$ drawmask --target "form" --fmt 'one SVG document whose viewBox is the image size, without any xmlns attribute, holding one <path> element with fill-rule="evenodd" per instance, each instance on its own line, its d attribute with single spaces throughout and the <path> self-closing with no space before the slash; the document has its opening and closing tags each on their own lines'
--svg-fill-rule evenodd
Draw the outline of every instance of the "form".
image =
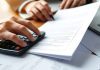
<svg viewBox="0 0 100 70">
<path fill-rule="evenodd" d="M 83 6 L 76 8 L 61 10 L 58 11 L 54 16 L 55 20 L 54 21 L 50 21 L 46 22 L 43 26 L 39 28 L 41 31 L 45 31 L 46 32 L 46 36 L 45 39 L 44 39 L 39 43 L 34 46 L 33 47 L 29 52 L 29 53 L 41 55 L 46 56 L 58 58 L 69 60 L 73 57 L 72 56 L 77 48 L 83 37 L 88 27 L 92 21 L 99 7 L 99 3 L 94 3 L 96 4 L 92 4 L 84 6 Z"/>
</svg>

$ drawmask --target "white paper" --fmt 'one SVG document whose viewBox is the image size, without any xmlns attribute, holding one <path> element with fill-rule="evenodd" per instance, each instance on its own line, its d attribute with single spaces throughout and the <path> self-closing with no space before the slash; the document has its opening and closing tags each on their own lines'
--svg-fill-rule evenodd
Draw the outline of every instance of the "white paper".
<svg viewBox="0 0 100 70">
<path fill-rule="evenodd" d="M 69 9 L 64 10 L 60 10 L 56 13 L 54 17 L 56 19 L 53 21 L 49 21 L 46 23 L 41 27 L 40 28 L 41 31 L 45 31 L 46 33 L 46 38 L 39 43 L 34 46 L 33 47 L 29 52 L 30 53 L 42 55 L 47 56 L 59 58 L 70 60 L 72 56 L 77 48 L 83 37 L 87 29 L 94 17 L 99 7 L 99 3 L 95 3 L 93 4 L 84 6 L 76 8 L 71 9 L 67 10 Z"/>
<path fill-rule="evenodd" d="M 100 58 L 96 57 L 97 56 L 91 55 L 91 53 L 82 45 L 80 45 L 77 50 L 73 56 L 72 60 L 71 61 L 67 61 L 54 59 L 42 57 L 37 57 L 33 55 L 28 55 L 27 59 L 25 58 L 18 60 L 17 59 L 13 60 L 13 62 L 11 62 L 12 60 L 12 57 L 11 59 L 8 57 L 3 59 L 7 60 L 5 61 L 6 62 L 2 64 L 4 65 L 0 65 L 0 70 L 46 70 L 44 69 L 49 70 L 99 70 L 100 68 Z M 11 64 L 7 64 L 8 60 Z M 14 62 L 15 60 L 17 62 Z"/>
<path fill-rule="evenodd" d="M 88 30 L 84 37 L 82 41 L 82 43 L 86 46 L 91 50 L 94 52 L 100 57 L 100 35 L 97 35 L 95 32 L 91 31 Z M 99 23 L 100 25 L 100 7 L 99 9 L 93 20 L 91 24 L 95 24 L 94 23 L 98 25 Z M 98 28 L 99 28 L 99 27 L 98 26 Z"/>
</svg>

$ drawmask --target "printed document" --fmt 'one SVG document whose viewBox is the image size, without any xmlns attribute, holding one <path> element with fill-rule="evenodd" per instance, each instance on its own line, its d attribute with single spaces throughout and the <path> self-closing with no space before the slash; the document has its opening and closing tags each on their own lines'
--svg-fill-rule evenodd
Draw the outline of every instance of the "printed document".
<svg viewBox="0 0 100 70">
<path fill-rule="evenodd" d="M 44 39 L 40 42 L 34 46 L 33 47 L 29 52 L 29 53 L 34 54 L 36 54 L 46 56 L 58 58 L 63 59 L 70 60 L 72 57 L 74 53 L 81 41 L 86 31 L 93 19 L 99 7 L 99 3 L 93 3 L 95 4 L 91 4 L 89 5 L 83 6 L 76 8 L 61 10 L 58 11 L 54 16 L 55 20 L 54 21 L 50 21 L 46 22 L 43 26 L 39 28 L 41 31 L 45 31 L 46 33 L 46 35 Z"/>
</svg>

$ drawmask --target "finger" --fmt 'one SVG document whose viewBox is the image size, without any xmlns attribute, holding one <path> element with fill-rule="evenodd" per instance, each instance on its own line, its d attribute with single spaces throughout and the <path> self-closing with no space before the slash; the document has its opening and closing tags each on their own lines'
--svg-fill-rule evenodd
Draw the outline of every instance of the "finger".
<svg viewBox="0 0 100 70">
<path fill-rule="evenodd" d="M 69 8 L 70 8 L 74 0 L 68 0 L 64 7 L 64 9 Z"/>
<path fill-rule="evenodd" d="M 68 0 L 63 0 L 60 5 L 60 9 L 64 9 L 64 7 L 66 3 Z"/>
<path fill-rule="evenodd" d="M 13 27 L 11 28 L 13 28 L 15 32 L 20 33 L 20 34 L 25 36 L 29 38 L 27 39 L 31 39 L 29 40 L 34 41 L 34 39 L 32 35 L 27 29 L 24 25 L 18 24 L 17 25 L 13 25 Z M 12 22 L 15 24 L 16 24 L 16 22 Z"/>
<path fill-rule="evenodd" d="M 41 4 L 36 5 L 36 7 L 43 15 L 46 19 L 47 20 L 52 20 L 52 19 L 47 11 L 44 6 L 40 3 Z"/>
<path fill-rule="evenodd" d="M 3 39 L 10 40 L 17 44 L 21 47 L 24 47 L 28 45 L 15 34 L 8 31 L 6 31 L 3 35 Z"/>
<path fill-rule="evenodd" d="M 45 17 L 44 17 L 40 11 L 35 7 L 33 8 L 32 8 L 31 12 L 34 13 L 34 14 L 38 19 L 42 21 L 46 21 Z"/>
<path fill-rule="evenodd" d="M 17 18 L 13 18 L 13 20 L 20 24 L 24 25 L 25 26 L 34 32 L 38 35 L 40 35 L 40 32 L 30 21 L 22 19 Z"/>
<path fill-rule="evenodd" d="M 12 27 L 10 27 L 14 30 L 13 31 L 9 29 L 10 31 L 14 33 L 18 33 L 27 37 L 32 41 L 34 41 L 34 39 L 32 35 L 27 29 L 24 25 L 18 24 L 20 22 L 16 23 L 16 22 L 12 20 L 9 22 L 13 23 Z"/>
<path fill-rule="evenodd" d="M 81 0 L 74 0 L 71 6 L 71 8 L 76 7 L 77 7 Z"/>
<path fill-rule="evenodd" d="M 50 15 L 52 15 L 52 13 L 51 9 L 46 1 L 41 1 L 41 3 L 49 14 Z"/>
<path fill-rule="evenodd" d="M 33 14 L 30 10 L 30 12 L 28 12 L 28 16 L 29 15 L 31 16 L 26 19 L 32 19 L 36 21 L 38 20 L 34 13 Z"/>
<path fill-rule="evenodd" d="M 21 24 L 17 30 L 23 35 L 27 37 L 29 38 L 27 39 L 31 39 L 29 40 L 34 41 L 35 40 L 32 34 L 28 31 L 26 27 L 22 25 Z"/>
<path fill-rule="evenodd" d="M 82 6 L 82 5 L 86 4 L 86 0 L 81 0 L 79 4 L 78 5 L 78 6 Z"/>
</svg>

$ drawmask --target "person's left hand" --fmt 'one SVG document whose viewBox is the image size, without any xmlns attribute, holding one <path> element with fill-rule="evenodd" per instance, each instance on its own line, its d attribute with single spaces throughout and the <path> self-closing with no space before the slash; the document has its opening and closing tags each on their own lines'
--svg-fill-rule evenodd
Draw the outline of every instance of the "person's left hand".
<svg viewBox="0 0 100 70">
<path fill-rule="evenodd" d="M 60 5 L 60 9 L 72 8 L 75 7 L 80 6 L 86 4 L 86 0 L 63 0 Z"/>
<path fill-rule="evenodd" d="M 27 37 L 30 41 L 34 41 L 35 39 L 32 34 L 31 34 L 29 30 L 30 30 L 37 34 L 38 35 L 40 35 L 40 32 L 30 21 L 19 18 L 18 18 L 14 16 L 15 17 L 13 17 L 10 19 L 6 21 L 1 23 L 0 26 L 0 40 L 10 40 L 19 45 L 20 46 L 16 47 L 16 49 L 20 49 L 19 48 L 27 46 L 27 43 L 19 38 L 18 35 L 23 35 Z"/>
</svg>

